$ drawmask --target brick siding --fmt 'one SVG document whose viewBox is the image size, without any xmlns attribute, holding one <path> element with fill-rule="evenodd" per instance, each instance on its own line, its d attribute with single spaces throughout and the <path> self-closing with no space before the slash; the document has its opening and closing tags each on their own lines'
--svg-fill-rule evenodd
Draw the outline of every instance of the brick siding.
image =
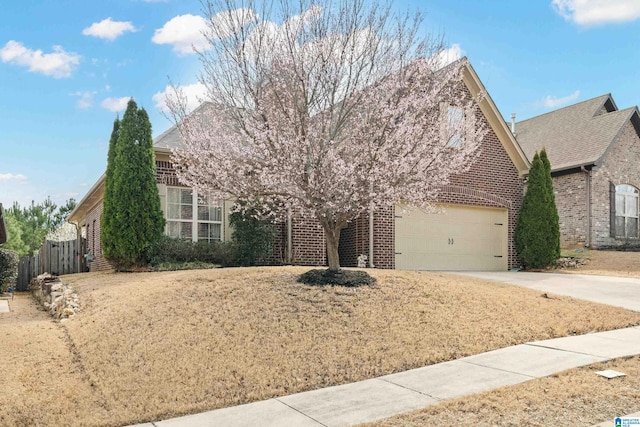
<svg viewBox="0 0 640 427">
<path fill-rule="evenodd" d="M 173 164 L 169 161 L 160 161 L 156 160 L 156 179 L 157 183 L 162 184 L 170 186 L 177 186 L 184 187 L 184 185 L 179 182 Z"/>
<path fill-rule="evenodd" d="M 483 207 L 507 208 L 508 213 L 508 268 L 518 267 L 521 263 L 515 247 L 514 234 L 521 206 L 523 193 L 523 181 L 520 177 L 517 169 L 484 116 L 477 117 L 485 123 L 489 131 L 481 143 L 478 157 L 468 172 L 452 177 L 451 182 L 441 190 L 437 202 Z M 382 212 L 376 213 L 374 223 L 374 265 L 378 268 L 395 268 L 395 220 L 393 207 Z M 356 266 L 358 254 L 368 254 L 369 239 L 368 232 L 368 214 L 351 222 L 343 232 L 344 243 L 341 247 L 341 262 L 345 266 Z"/>
<path fill-rule="evenodd" d="M 553 182 L 556 205 L 558 211 L 561 239 L 561 246 L 564 248 L 574 248 L 586 245 L 587 227 L 587 193 L 586 193 L 588 173 L 580 171 L 577 172 L 553 177 Z"/>
<path fill-rule="evenodd" d="M 590 175 L 591 193 L 590 209 L 591 213 L 591 227 L 588 231 L 587 182 L 589 178 L 589 173 L 576 169 L 574 173 L 554 174 L 553 180 L 557 206 L 560 219 L 561 242 L 562 248 L 572 248 L 587 245 L 587 232 L 591 235 L 591 247 L 595 249 L 600 248 L 607 248 L 628 245 L 640 245 L 639 239 L 611 238 L 610 221 L 610 182 L 615 185 L 628 184 L 640 189 L 640 170 L 637 163 L 640 158 L 640 140 L 632 123 L 627 122 L 618 137 L 612 144 L 599 165 L 593 168 Z"/>
<path fill-rule="evenodd" d="M 610 182 L 615 185 L 628 184 L 640 189 L 640 168 L 638 164 L 640 157 L 640 139 L 632 123 L 628 121 L 617 138 L 610 147 L 601 164 L 592 173 L 591 203 L 592 217 L 591 226 L 592 248 L 603 248 L 627 245 L 640 245 L 640 241 L 636 239 L 628 239 L 612 238 L 610 230 L 610 203 L 609 188 Z"/>
<path fill-rule="evenodd" d="M 452 178 L 451 185 L 444 188 L 437 202 L 454 203 L 475 206 L 508 208 L 509 224 L 508 234 L 509 242 L 509 268 L 519 265 L 513 241 L 513 233 L 519 212 L 523 190 L 523 185 L 516 168 L 483 116 L 482 117 L 489 131 L 481 145 L 479 157 L 468 172 Z M 322 266 L 327 264 L 326 243 L 323 230 L 316 220 L 307 218 L 297 217 L 292 221 L 292 264 Z M 388 207 L 374 212 L 374 265 L 378 268 L 391 269 L 395 267 L 395 216 L 394 207 Z M 353 221 L 342 231 L 339 251 L 342 266 L 356 266 L 358 254 L 369 254 L 369 215 L 367 214 Z M 156 164 L 156 179 L 158 183 L 173 186 L 182 186 L 178 181 L 173 165 L 170 161 L 158 160 Z M 286 260 L 286 226 L 284 222 L 277 223 L 278 234 L 269 263 L 280 264 Z M 91 229 L 87 235 L 87 245 L 99 248 L 99 227 L 102 204 L 100 203 L 90 214 L 86 221 L 93 228 L 93 220 L 96 220 L 95 232 L 97 237 L 92 238 Z M 92 270 L 111 268 L 102 255 L 101 248 L 94 251 L 94 262 L 91 267 Z"/>
<path fill-rule="evenodd" d="M 311 218 L 295 217 L 292 221 L 292 263 L 295 265 L 302 265 L 323 266 L 327 264 L 326 249 L 326 241 L 323 230 L 317 220 Z"/>
</svg>

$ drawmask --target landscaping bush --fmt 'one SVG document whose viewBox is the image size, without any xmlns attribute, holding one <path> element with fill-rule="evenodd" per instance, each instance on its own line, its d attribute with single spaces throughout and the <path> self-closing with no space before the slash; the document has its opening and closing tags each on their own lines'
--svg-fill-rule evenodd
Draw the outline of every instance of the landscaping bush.
<svg viewBox="0 0 640 427">
<path fill-rule="evenodd" d="M 193 242 L 189 240 L 179 239 L 166 236 L 160 236 L 150 247 L 147 254 L 147 258 L 151 266 L 167 270 L 171 270 L 185 268 L 179 264 L 189 264 L 194 267 L 201 268 L 205 265 L 210 264 L 215 264 L 223 266 L 230 266 L 237 265 L 235 245 L 229 242 L 222 242 L 210 243 L 206 241 Z"/>
<path fill-rule="evenodd" d="M 213 255 L 212 262 L 216 263 L 224 267 L 236 266 L 240 265 L 238 261 L 238 250 L 237 245 L 233 242 L 220 242 L 213 245 Z"/>
<path fill-rule="evenodd" d="M 536 269 L 545 268 L 552 264 L 560 255 L 560 237 L 558 216 L 553 189 L 552 179 L 550 173 L 551 168 L 547 158 L 544 148 L 540 154 L 536 153 L 533 159 L 529 175 L 526 193 L 524 197 L 515 233 L 516 246 L 526 269 Z"/>
<path fill-rule="evenodd" d="M 2 249 L 0 249 L 0 293 L 4 293 L 10 285 L 15 284 L 16 279 L 17 279 L 19 259 L 17 254 L 13 251 Z"/>
<path fill-rule="evenodd" d="M 118 270 L 144 266 L 148 263 L 147 255 L 150 247 L 163 233 L 165 225 L 155 174 L 156 166 L 151 127 L 147 113 L 143 108 L 139 109 L 134 101 L 130 99 L 122 120 L 115 122 L 110 142 L 105 181 L 105 194 L 101 224 L 101 241 L 104 256 Z"/>
<path fill-rule="evenodd" d="M 194 243 L 188 240 L 174 238 L 164 235 L 154 241 L 148 250 L 147 259 L 152 266 L 158 265 L 162 263 L 173 262 L 186 262 L 194 260 Z"/>
<path fill-rule="evenodd" d="M 244 266 L 251 266 L 268 263 L 268 259 L 272 254 L 273 248 L 273 244 L 277 231 L 275 226 L 270 218 L 266 216 L 262 210 L 252 206 L 252 202 L 240 201 L 237 206 L 239 209 L 231 214 L 229 218 L 230 224 L 233 228 L 232 240 L 236 247 L 237 264 Z"/>
<path fill-rule="evenodd" d="M 352 287 L 357 287 L 365 285 L 373 285 L 377 281 L 365 271 L 356 271 L 340 269 L 341 270 L 318 269 L 314 269 L 303 274 L 299 277 L 298 282 L 310 285 L 317 285 L 321 286 L 328 285 L 334 285 Z"/>
</svg>

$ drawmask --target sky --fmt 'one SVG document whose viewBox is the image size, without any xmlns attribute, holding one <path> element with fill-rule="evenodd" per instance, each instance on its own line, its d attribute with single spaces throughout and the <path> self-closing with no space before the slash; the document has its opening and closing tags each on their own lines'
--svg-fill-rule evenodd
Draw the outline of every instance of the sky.
<svg viewBox="0 0 640 427">
<path fill-rule="evenodd" d="M 105 170 L 108 142 L 114 119 L 123 113 L 130 96 L 150 114 L 154 138 L 174 124 L 164 114 L 164 94 L 170 82 L 182 87 L 194 105 L 198 102 L 200 63 L 192 47 L 207 48 L 201 33 L 204 23 L 200 0 L 24 0 L 4 2 L 0 14 L 0 202 L 7 207 L 16 202 L 23 206 L 49 198 L 59 204 L 72 197 L 80 201 Z M 451 57 L 467 56 L 502 114 L 507 120 L 513 112 L 521 120 L 610 92 L 620 109 L 640 104 L 640 51 L 640 0 L 542 0 L 528 1 L 484 0 L 396 0 L 391 2 L 395 11 L 420 11 L 426 15 L 421 32 L 445 37 Z"/>
</svg>

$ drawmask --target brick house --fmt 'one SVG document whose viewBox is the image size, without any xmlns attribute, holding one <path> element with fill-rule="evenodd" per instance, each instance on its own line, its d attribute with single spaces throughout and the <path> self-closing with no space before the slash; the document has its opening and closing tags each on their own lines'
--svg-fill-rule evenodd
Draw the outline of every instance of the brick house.
<svg viewBox="0 0 640 427">
<path fill-rule="evenodd" d="M 381 268 L 466 270 L 476 269 L 505 270 L 519 265 L 513 237 L 523 195 L 523 178 L 528 171 L 528 161 L 488 94 L 480 103 L 481 119 L 487 126 L 488 132 L 481 144 L 479 158 L 467 173 L 454 177 L 450 185 L 443 189 L 437 202 L 442 212 L 438 214 L 428 214 L 416 209 L 407 209 L 400 205 L 372 212 L 353 221 L 341 232 L 340 249 L 341 266 L 356 266 L 358 255 L 368 255 L 370 266 Z M 232 203 L 228 202 L 217 204 L 192 194 L 191 189 L 182 186 L 178 181 L 170 159 L 171 150 L 182 145 L 179 130 L 174 126 L 155 139 L 156 175 L 161 202 L 167 223 L 166 235 L 196 240 L 227 241 L 232 233 L 228 223 L 228 213 Z M 298 218 L 283 218 L 278 224 L 279 236 L 274 247 L 274 264 L 326 265 L 326 244 L 322 228 L 314 219 Z M 103 175 L 68 218 L 85 230 L 88 246 L 94 257 L 91 269 L 96 270 L 110 267 L 101 254 L 99 231 L 105 178 Z M 469 96 L 487 92 L 471 65 L 464 58 L 465 68 L 464 80 Z M 198 218 L 198 199 L 210 206 L 208 218 Z"/>
<path fill-rule="evenodd" d="M 518 141 L 529 158 L 545 146 L 551 165 L 556 201 L 560 219 L 561 243 L 564 248 L 582 247 L 610 248 L 628 245 L 639 246 L 638 201 L 640 182 L 640 118 L 637 106 L 619 111 L 610 93 L 517 123 L 515 128 Z"/>
</svg>

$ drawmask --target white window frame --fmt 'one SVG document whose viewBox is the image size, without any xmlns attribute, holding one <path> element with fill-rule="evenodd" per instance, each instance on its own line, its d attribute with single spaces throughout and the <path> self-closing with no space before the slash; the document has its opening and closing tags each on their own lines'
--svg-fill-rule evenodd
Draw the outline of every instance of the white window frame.
<svg viewBox="0 0 640 427">
<path fill-rule="evenodd" d="M 218 202 L 217 206 L 210 202 L 204 206 L 200 204 L 201 197 L 195 190 L 185 187 L 177 187 L 167 186 L 166 209 L 166 221 L 165 234 L 169 236 L 169 222 L 191 223 L 191 241 L 196 242 L 199 240 L 205 240 L 212 242 L 224 241 L 224 208 L 223 203 Z M 170 193 L 172 191 L 180 191 L 179 195 L 183 191 L 190 191 L 192 196 L 191 203 L 191 219 L 170 218 L 170 210 L 169 205 L 174 204 L 169 202 L 171 198 Z M 220 238 L 219 240 L 207 238 L 200 239 L 198 233 L 198 224 L 210 224 L 219 225 L 220 229 Z M 220 210 L 220 220 L 202 220 L 198 218 L 198 207 L 201 206 L 218 207 Z M 178 205 L 182 206 L 187 204 L 179 203 Z"/>
<path fill-rule="evenodd" d="M 619 238 L 639 238 L 639 225 L 640 221 L 639 216 L 639 207 L 640 193 L 638 189 L 628 184 L 615 185 L 615 201 L 616 205 L 615 214 L 615 236 Z M 623 230 L 623 234 L 619 233 L 618 226 L 618 218 L 623 218 L 624 223 Z M 635 205 L 635 215 L 627 213 L 629 204 L 630 203 Z M 630 223 L 631 219 L 635 219 L 635 233 L 630 233 L 631 229 Z M 621 205 L 623 209 L 622 213 L 618 207 L 619 198 L 622 199 Z"/>
</svg>

